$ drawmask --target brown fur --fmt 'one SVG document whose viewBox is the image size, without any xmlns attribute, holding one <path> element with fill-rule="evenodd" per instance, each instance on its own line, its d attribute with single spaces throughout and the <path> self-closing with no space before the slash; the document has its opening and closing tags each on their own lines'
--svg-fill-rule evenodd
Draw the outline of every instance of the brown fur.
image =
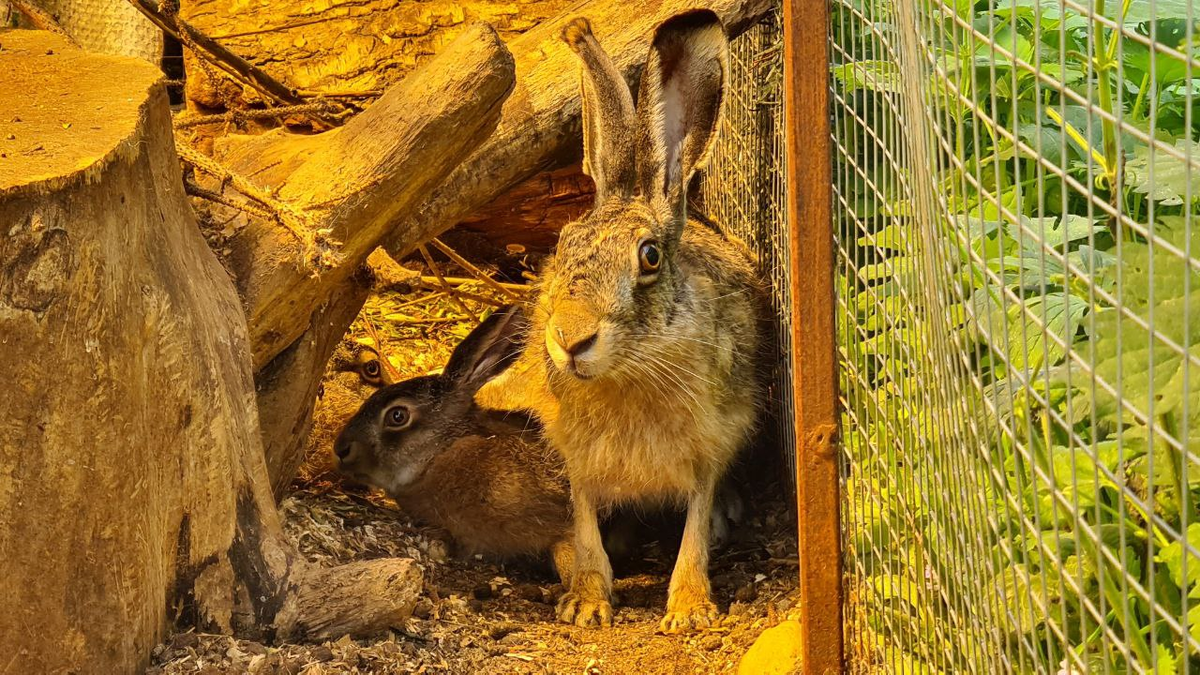
<svg viewBox="0 0 1200 675">
<path fill-rule="evenodd" d="M 504 351 L 517 352 L 511 344 L 518 319 L 504 320 L 497 313 L 469 335 L 455 352 L 443 375 L 414 378 L 383 388 L 369 398 L 339 436 L 335 447 L 340 469 L 353 478 L 384 489 L 408 515 L 448 531 L 462 552 L 507 556 L 551 554 L 564 583 L 570 579 L 570 557 L 562 553 L 571 540 L 569 492 L 562 460 L 544 444 L 539 426 L 522 414 L 485 409 L 472 400 L 477 388 L 510 362 Z M 409 420 L 401 427 L 387 424 L 390 411 L 402 407 Z"/>
<path fill-rule="evenodd" d="M 695 222 L 686 227 L 685 185 L 706 157 L 720 112 L 728 46 L 715 14 L 700 10 L 673 18 L 658 29 L 643 76 L 635 129 L 602 121 L 626 118 L 622 96 L 596 96 L 625 86 L 584 23 L 575 23 L 567 37 L 585 65 L 584 107 L 589 126 L 587 154 L 598 194 L 595 210 L 563 230 L 553 262 L 544 274 L 524 355 L 513 370 L 525 373 L 523 395 L 545 423 L 548 438 L 565 459 L 571 483 L 576 551 L 575 581 L 559 603 L 559 620 L 583 626 L 611 624 L 611 568 L 600 538 L 598 516 L 608 506 L 623 503 L 686 502 L 687 520 L 661 629 L 672 632 L 708 627 L 717 617 L 707 578 L 709 529 L 717 483 L 756 426 L 763 386 L 758 363 L 762 303 L 753 261 L 743 248 Z"/>
<path fill-rule="evenodd" d="M 389 490 L 389 494 L 405 512 L 421 520 L 446 528 L 465 554 L 484 553 L 506 556 L 538 554 L 551 550 L 559 542 L 570 537 L 568 486 L 557 457 L 545 454 L 545 446 L 536 439 L 517 434 L 505 436 L 472 435 L 461 437 L 432 459 L 422 476 L 410 485 Z"/>
</svg>

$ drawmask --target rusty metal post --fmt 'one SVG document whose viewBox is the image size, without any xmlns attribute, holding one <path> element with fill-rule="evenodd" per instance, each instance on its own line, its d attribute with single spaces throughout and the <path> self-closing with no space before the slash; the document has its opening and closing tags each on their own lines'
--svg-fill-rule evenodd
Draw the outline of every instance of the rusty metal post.
<svg viewBox="0 0 1200 675">
<path fill-rule="evenodd" d="M 839 526 L 838 409 L 832 203 L 828 44 L 829 9 L 827 0 L 784 0 L 785 111 L 788 189 L 789 249 L 791 259 L 792 335 L 795 354 L 793 381 L 796 401 L 797 483 L 803 667 L 805 673 L 822 675 L 844 672 L 841 539 Z"/>
</svg>

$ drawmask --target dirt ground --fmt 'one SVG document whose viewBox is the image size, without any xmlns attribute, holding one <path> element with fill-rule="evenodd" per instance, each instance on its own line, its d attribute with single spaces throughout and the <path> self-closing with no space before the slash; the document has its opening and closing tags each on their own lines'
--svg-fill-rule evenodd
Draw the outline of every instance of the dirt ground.
<svg viewBox="0 0 1200 675">
<path fill-rule="evenodd" d="M 427 572 L 425 593 L 407 627 L 367 640 L 343 639 L 319 644 L 269 646 L 225 636 L 180 633 L 155 649 L 150 674 L 194 674 L 455 673 L 718 673 L 735 671 L 740 657 L 763 629 L 775 624 L 795 608 L 797 600 L 793 522 L 776 500 L 764 513 L 753 514 L 727 547 L 714 557 L 711 572 L 717 603 L 728 612 L 720 628 L 689 636 L 664 636 L 655 631 L 663 610 L 672 554 L 671 546 L 651 541 L 644 547 L 645 557 L 615 583 L 619 601 L 613 629 L 581 629 L 556 623 L 552 604 L 561 590 L 549 570 L 533 563 L 499 564 L 491 561 L 455 559 L 437 531 L 409 522 L 389 500 L 373 492 L 344 491 L 333 483 L 309 488 L 286 499 L 282 506 L 286 530 L 309 559 L 330 564 L 387 556 L 409 556 L 419 561 Z"/>
<path fill-rule="evenodd" d="M 156 675 L 237 673 L 307 675 L 342 673 L 639 673 L 732 673 L 757 635 L 795 612 L 798 599 L 794 508 L 785 488 L 767 480 L 758 488 L 742 488 L 748 511 L 742 524 L 713 557 L 710 570 L 716 602 L 727 614 L 719 628 L 688 636 L 665 636 L 656 632 L 665 607 L 667 583 L 677 544 L 678 530 L 650 530 L 630 560 L 617 564 L 615 625 L 610 629 L 580 629 L 555 622 L 554 604 L 562 589 L 547 564 L 535 561 L 511 562 L 456 558 L 442 532 L 410 521 L 381 493 L 340 481 L 332 469 L 330 447 L 334 436 L 369 391 L 356 386 L 357 374 L 329 372 L 310 440 L 309 461 L 300 474 L 297 490 L 280 505 L 286 531 L 307 559 L 328 565 L 388 556 L 411 557 L 422 565 L 427 583 L 413 617 L 405 627 L 365 640 L 342 639 L 326 643 L 268 645 L 216 635 L 178 633 L 154 650 L 150 673 Z M 454 345 L 474 326 L 473 320 L 455 321 L 465 307 L 442 294 L 414 293 L 371 298 L 348 339 L 380 348 L 402 378 L 438 371 Z M 471 313 L 486 311 L 483 304 L 466 302 Z M 469 286 L 478 298 L 489 294 L 485 287 Z"/>
</svg>

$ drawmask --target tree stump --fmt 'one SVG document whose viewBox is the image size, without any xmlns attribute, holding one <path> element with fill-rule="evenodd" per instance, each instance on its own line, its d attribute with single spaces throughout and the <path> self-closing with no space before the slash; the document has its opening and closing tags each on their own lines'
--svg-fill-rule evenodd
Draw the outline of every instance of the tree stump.
<svg viewBox="0 0 1200 675">
<path fill-rule="evenodd" d="M 0 379 L 0 581 L 0 648 L 7 672 L 141 672 L 153 647 L 174 624 L 274 639 L 320 638 L 373 632 L 405 621 L 421 588 L 421 572 L 411 560 L 387 559 L 326 569 L 305 562 L 286 541 L 271 497 L 259 433 L 248 333 L 242 306 L 228 275 L 205 244 L 184 196 L 165 89 L 157 69 L 137 59 L 86 54 L 47 32 L 0 31 L 0 97 L 7 103 L 0 129 Z"/>
</svg>

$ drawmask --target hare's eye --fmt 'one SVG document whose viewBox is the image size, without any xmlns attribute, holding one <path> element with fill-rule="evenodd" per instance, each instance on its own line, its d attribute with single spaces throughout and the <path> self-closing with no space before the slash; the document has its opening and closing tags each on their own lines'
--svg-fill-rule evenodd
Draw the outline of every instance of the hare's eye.
<svg viewBox="0 0 1200 675">
<path fill-rule="evenodd" d="M 648 240 L 641 244 L 639 250 L 639 258 L 640 268 L 643 275 L 652 275 L 658 273 L 661 263 L 662 256 L 658 242 L 653 240 Z"/>
<path fill-rule="evenodd" d="M 362 372 L 365 378 L 370 382 L 378 381 L 381 375 L 381 367 L 379 361 L 373 359 L 364 363 L 362 367 Z"/>
<path fill-rule="evenodd" d="M 411 416 L 407 407 L 400 405 L 393 407 L 386 411 L 384 418 L 386 426 L 393 429 L 402 429 L 408 426 L 411 420 Z"/>
</svg>

